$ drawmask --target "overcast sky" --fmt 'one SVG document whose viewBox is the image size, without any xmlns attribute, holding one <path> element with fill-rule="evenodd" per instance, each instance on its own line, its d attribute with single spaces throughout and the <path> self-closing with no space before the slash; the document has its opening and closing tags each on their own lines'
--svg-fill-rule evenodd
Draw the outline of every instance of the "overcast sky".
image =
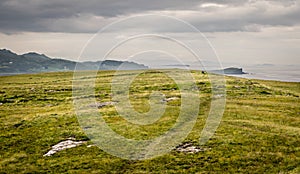
<svg viewBox="0 0 300 174">
<path fill-rule="evenodd" d="M 216 51 L 221 61 L 237 64 L 300 64 L 300 0 L 210 0 L 191 0 L 187 1 L 181 0 L 133 0 L 129 1 L 99 0 L 80 1 L 76 0 L 0 0 L 0 48 L 9 49 L 20 54 L 31 51 L 43 53 L 52 57 L 60 57 L 76 60 L 87 41 L 98 31 L 103 27 L 111 23 L 130 16 L 150 14 L 171 16 L 190 23 L 203 33 L 209 40 Z M 107 34 L 97 45 L 100 49 L 113 39 L 119 41 L 126 40 L 126 29 L 131 28 L 139 28 L 139 34 L 145 33 L 171 33 L 178 38 L 196 44 L 194 33 L 186 29 L 167 21 L 162 17 L 148 23 L 147 18 L 127 22 L 127 24 L 117 25 L 118 35 Z M 145 57 L 153 57 L 152 62 L 163 63 L 163 56 L 155 53 L 151 55 L 144 54 Z M 88 60 L 99 59 L 99 53 L 91 51 L 84 59 Z M 163 47 L 168 47 L 157 38 L 154 43 L 159 44 Z M 141 47 L 145 47 L 141 39 L 140 42 L 134 42 Z M 205 59 L 209 59 L 209 54 L 204 54 Z"/>
</svg>

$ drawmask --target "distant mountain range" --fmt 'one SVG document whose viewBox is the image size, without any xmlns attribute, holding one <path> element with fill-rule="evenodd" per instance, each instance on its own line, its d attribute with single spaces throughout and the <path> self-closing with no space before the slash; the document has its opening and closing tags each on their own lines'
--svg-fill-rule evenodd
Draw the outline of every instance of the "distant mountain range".
<svg viewBox="0 0 300 174">
<path fill-rule="evenodd" d="M 114 70 L 118 69 L 125 70 L 148 69 L 148 67 L 142 64 L 138 64 L 134 62 L 122 61 L 111 60 L 99 61 L 93 61 L 79 62 L 56 58 L 51 58 L 43 54 L 40 54 L 33 52 L 28 53 L 21 55 L 16 54 L 9 50 L 5 49 L 0 49 L 0 74 L 21 73 L 33 73 L 42 72 L 63 71 L 74 70 L 76 65 L 78 70 Z"/>
</svg>

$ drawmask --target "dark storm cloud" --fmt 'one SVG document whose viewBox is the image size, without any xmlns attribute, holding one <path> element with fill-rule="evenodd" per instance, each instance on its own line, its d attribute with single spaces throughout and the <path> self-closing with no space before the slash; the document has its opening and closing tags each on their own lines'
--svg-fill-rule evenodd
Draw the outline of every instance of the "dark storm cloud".
<svg viewBox="0 0 300 174">
<path fill-rule="evenodd" d="M 115 20 L 121 16 L 136 14 L 152 13 L 165 14 L 175 12 L 177 17 L 188 21 L 195 25 L 202 31 L 236 31 L 259 30 L 259 25 L 283 25 L 292 26 L 298 24 L 300 15 L 299 2 L 290 0 L 274 1 L 218 0 L 191 0 L 187 1 L 179 0 L 136 0 L 126 1 L 104 0 L 99 1 L 93 0 L 86 1 L 72 0 L 53 0 L 49 1 L 43 0 L 4 0 L 0 2 L 0 32 L 9 33 L 29 31 L 34 32 L 93 32 L 97 31 L 102 23 Z M 214 7 L 212 3 L 222 4 L 225 7 Z M 194 12 L 190 15 L 185 13 L 185 11 Z M 211 3 L 202 7 L 204 3 Z"/>
</svg>

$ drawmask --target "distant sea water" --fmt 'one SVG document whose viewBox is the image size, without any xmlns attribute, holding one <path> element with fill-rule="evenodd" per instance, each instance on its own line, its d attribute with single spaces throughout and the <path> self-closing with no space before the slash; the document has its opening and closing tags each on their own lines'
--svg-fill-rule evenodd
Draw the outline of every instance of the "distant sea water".
<svg viewBox="0 0 300 174">
<path fill-rule="evenodd" d="M 300 66 L 292 65 L 260 65 L 256 66 L 244 66 L 242 70 L 248 74 L 236 75 L 231 75 L 233 76 L 251 79 L 273 80 L 279 81 L 294 82 L 300 82 Z"/>
<path fill-rule="evenodd" d="M 0 73 L 0 76 L 8 76 L 19 75 L 23 73 Z"/>
<path fill-rule="evenodd" d="M 31 72 L 33 73 L 27 72 L 23 72 L 25 73 L 0 73 L 0 76 L 12 76 L 16 75 L 29 74 L 38 74 L 38 72 Z M 41 71 L 40 73 L 42 73 Z"/>
<path fill-rule="evenodd" d="M 248 74 L 236 75 L 228 75 L 238 77 L 250 79 L 274 80 L 278 81 L 295 82 L 300 82 L 300 65 L 252 65 L 250 66 L 242 65 L 243 71 L 247 73 Z M 23 74 L 25 73 L 0 73 L 0 76 L 7 76 Z M 196 70 L 202 69 L 203 68 L 195 67 L 190 68 Z M 215 67 L 211 67 L 207 69 L 216 69 Z M 183 68 L 181 67 L 170 67 L 173 68 Z M 167 68 L 165 67 L 159 67 L 162 68 Z M 226 66 L 225 68 L 226 68 L 230 66 Z"/>
</svg>

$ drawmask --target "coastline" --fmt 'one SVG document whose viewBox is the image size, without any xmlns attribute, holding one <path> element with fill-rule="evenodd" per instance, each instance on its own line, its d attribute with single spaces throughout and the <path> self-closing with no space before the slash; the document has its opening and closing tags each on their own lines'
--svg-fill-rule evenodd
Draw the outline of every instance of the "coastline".
<svg viewBox="0 0 300 174">
<path fill-rule="evenodd" d="M 224 74 L 225 76 L 229 76 L 243 78 L 248 79 L 267 80 L 275 81 L 288 82 L 300 82 L 300 70 L 299 70 L 299 74 L 297 74 L 298 72 L 292 73 L 285 71 L 275 72 L 271 73 L 257 72 L 253 73 L 253 71 L 248 71 L 250 70 L 245 68 L 245 74 Z M 0 73 L 0 77 L 3 76 L 13 76 L 18 75 L 33 74 L 46 73 L 48 72 L 34 72 L 30 73 L 26 72 L 28 73 Z M 48 73 L 56 72 L 58 71 L 52 71 Z"/>
<path fill-rule="evenodd" d="M 287 78 L 283 77 L 273 77 L 265 76 L 261 74 L 258 74 L 251 73 L 247 74 L 238 74 L 240 75 L 234 74 L 224 74 L 227 76 L 242 78 L 246 79 L 263 80 L 273 81 L 288 82 L 298 82 L 298 83 L 300 82 L 300 78 L 292 77 Z"/>
<path fill-rule="evenodd" d="M 229 76 L 233 76 L 242 78 L 251 79 L 268 80 L 272 80 L 286 82 L 300 82 L 300 68 L 299 68 L 296 66 L 273 66 L 269 67 L 261 66 L 258 66 L 254 67 L 246 67 L 242 69 L 247 73 L 245 74 L 240 74 L 236 75 L 228 74 Z"/>
</svg>

